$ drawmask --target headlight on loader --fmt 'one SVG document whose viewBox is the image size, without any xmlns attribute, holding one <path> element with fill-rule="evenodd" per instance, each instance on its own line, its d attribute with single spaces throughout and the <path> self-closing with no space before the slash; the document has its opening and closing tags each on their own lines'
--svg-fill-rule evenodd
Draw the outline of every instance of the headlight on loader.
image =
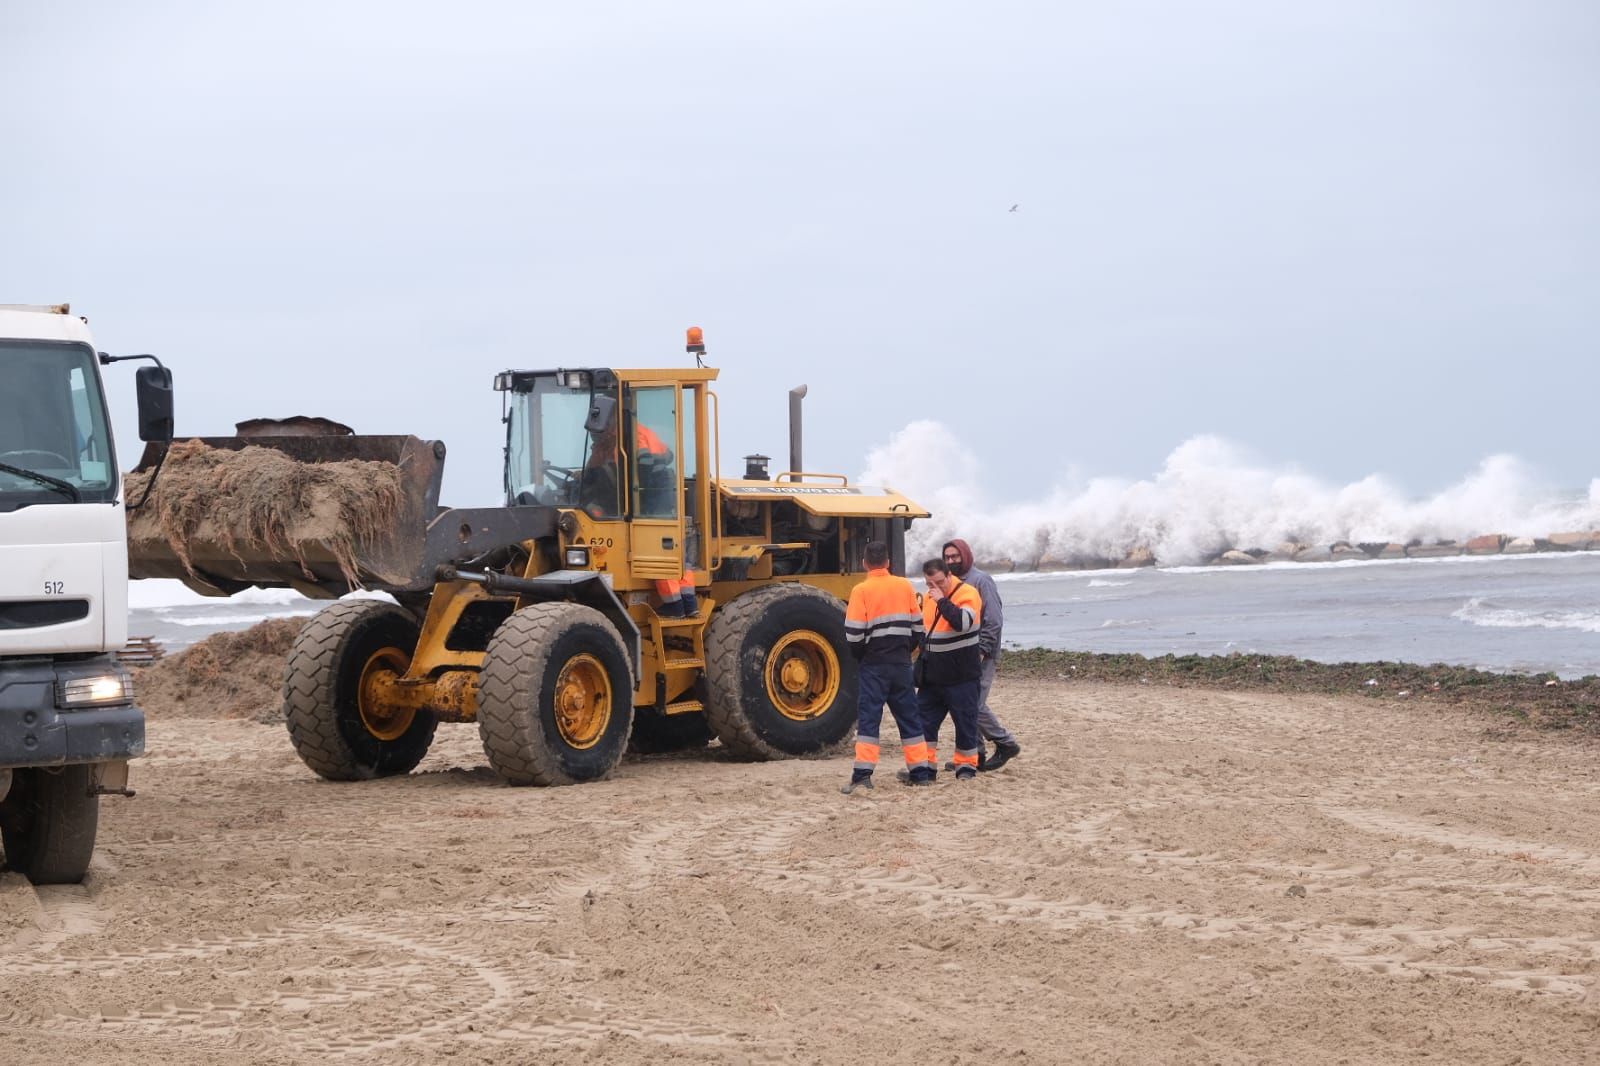
<svg viewBox="0 0 1600 1066">
<path fill-rule="evenodd" d="M 564 557 L 565 566 L 574 569 L 588 569 L 590 560 L 589 551 L 587 547 L 570 547 L 565 550 Z"/>
<path fill-rule="evenodd" d="M 131 679 L 122 674 L 107 674 L 66 679 L 58 682 L 57 705 L 64 708 L 114 705 L 131 702 L 133 695 Z"/>
</svg>

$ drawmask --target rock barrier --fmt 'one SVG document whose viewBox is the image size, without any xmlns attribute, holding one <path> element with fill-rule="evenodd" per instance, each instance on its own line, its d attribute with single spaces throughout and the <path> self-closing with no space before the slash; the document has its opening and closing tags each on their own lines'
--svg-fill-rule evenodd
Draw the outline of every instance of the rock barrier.
<svg viewBox="0 0 1600 1066">
<path fill-rule="evenodd" d="M 1555 532 L 1541 538 L 1493 532 L 1458 541 L 1365 542 L 1358 544 L 1342 541 L 1324 545 L 1284 542 L 1271 549 L 1235 546 L 1219 551 L 1204 561 L 1204 565 L 1245 566 L 1273 562 L 1322 562 L 1528 554 L 1539 552 L 1600 551 L 1600 531 Z M 991 573 L 1051 572 L 1116 568 L 1126 569 L 1180 564 L 1161 560 L 1150 547 L 1135 547 L 1124 557 L 1116 559 L 1045 553 L 1035 559 L 980 558 L 977 566 Z"/>
</svg>

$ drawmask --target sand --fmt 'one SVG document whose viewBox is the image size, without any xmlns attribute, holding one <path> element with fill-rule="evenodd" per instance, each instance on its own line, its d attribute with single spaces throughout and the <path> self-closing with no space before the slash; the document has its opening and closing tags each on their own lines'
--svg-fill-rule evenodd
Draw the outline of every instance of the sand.
<svg viewBox="0 0 1600 1066">
<path fill-rule="evenodd" d="M 269 619 L 242 631 L 213 634 L 182 650 L 137 671 L 134 676 L 136 697 L 148 720 L 184 717 L 245 718 L 268 724 L 283 722 L 282 694 L 286 657 L 296 635 L 309 619 L 302 617 Z"/>
<path fill-rule="evenodd" d="M 747 765 L 717 755 L 629 758 L 607 782 L 559 789 L 509 789 L 488 770 L 472 726 L 445 726 L 417 774 L 348 785 L 320 782 L 295 758 L 283 729 L 238 719 L 151 716 L 150 752 L 133 770 L 134 800 L 105 800 L 100 847 L 87 885 L 37 890 L 0 876 L 0 1060 L 9 1066 L 329 1063 L 1153 1063 L 1593 1062 L 1600 1035 L 1600 752 L 1589 739 L 1513 728 L 1466 710 L 1354 699 L 1002 679 L 995 702 L 1026 745 L 1014 765 L 974 783 L 840 796 L 848 757 Z"/>
</svg>

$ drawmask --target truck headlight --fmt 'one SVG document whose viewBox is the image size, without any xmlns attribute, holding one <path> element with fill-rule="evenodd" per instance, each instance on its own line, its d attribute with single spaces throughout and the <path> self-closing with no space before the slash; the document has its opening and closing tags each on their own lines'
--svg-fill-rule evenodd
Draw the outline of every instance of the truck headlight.
<svg viewBox="0 0 1600 1066">
<path fill-rule="evenodd" d="M 587 569 L 590 561 L 589 550 L 585 547 L 570 547 L 565 550 L 564 558 L 565 566 L 569 568 L 580 569 Z"/>
<path fill-rule="evenodd" d="M 133 698 L 132 680 L 122 674 L 105 674 L 65 679 L 58 683 L 57 702 L 60 707 L 102 706 L 129 703 Z"/>
</svg>

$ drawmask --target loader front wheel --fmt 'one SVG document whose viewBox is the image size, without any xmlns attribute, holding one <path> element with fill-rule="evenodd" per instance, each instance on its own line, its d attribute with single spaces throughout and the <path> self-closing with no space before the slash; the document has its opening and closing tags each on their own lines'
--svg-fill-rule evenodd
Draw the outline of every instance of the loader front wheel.
<svg viewBox="0 0 1600 1066">
<path fill-rule="evenodd" d="M 409 773 L 427 753 L 438 723 L 434 714 L 388 703 L 383 696 L 408 667 L 421 631 L 412 615 L 397 605 L 371 600 L 340 601 L 320 612 L 300 631 L 289 653 L 284 688 L 284 710 L 291 741 L 305 764 L 328 780 L 349 781 Z"/>
<path fill-rule="evenodd" d="M 15 770 L 12 788 L 0 807 L 0 837 L 7 867 L 28 877 L 35 884 L 77 883 L 84 878 L 93 852 L 98 822 L 98 796 L 92 792 L 93 765 L 74 764 L 56 768 L 27 768 Z"/>
<path fill-rule="evenodd" d="M 857 681 L 855 660 L 848 654 L 844 628 L 844 604 L 828 593 L 807 585 L 783 583 L 744 594 L 722 608 L 711 621 L 707 640 L 708 722 L 725 747 L 742 758 L 762 760 L 817 753 L 841 741 L 856 723 Z"/>
<path fill-rule="evenodd" d="M 627 651 L 615 629 L 598 610 L 572 603 L 541 603 L 522 608 L 501 624 L 488 644 L 480 677 L 477 719 L 484 748 L 492 767 L 512 785 L 565 785 L 600 779 L 612 770 L 626 750 L 633 719 L 633 680 Z"/>
</svg>

